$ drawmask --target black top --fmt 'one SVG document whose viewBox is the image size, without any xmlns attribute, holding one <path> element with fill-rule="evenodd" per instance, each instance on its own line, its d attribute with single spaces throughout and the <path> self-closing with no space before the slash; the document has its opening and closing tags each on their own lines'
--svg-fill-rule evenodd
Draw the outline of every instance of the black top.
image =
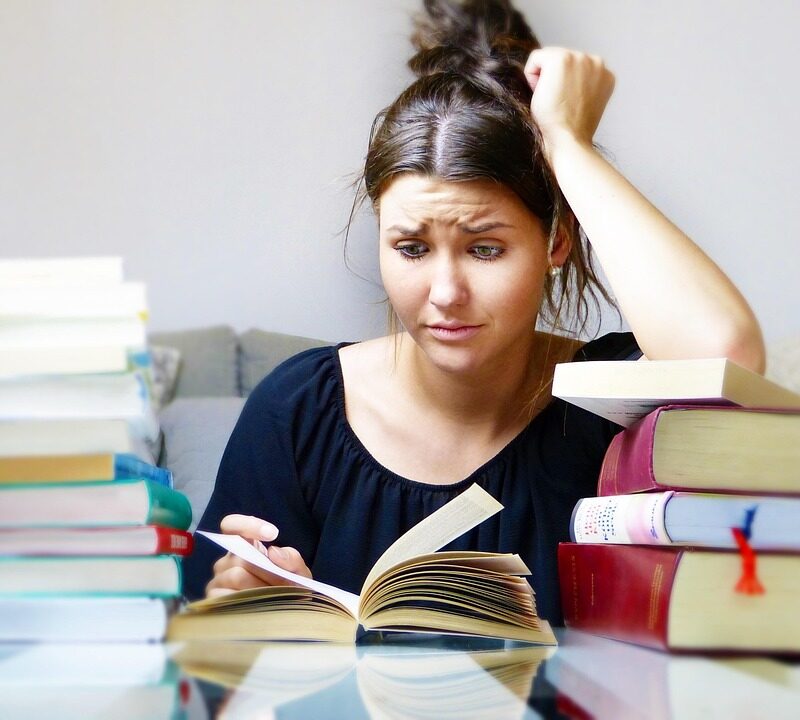
<svg viewBox="0 0 800 720">
<path fill-rule="evenodd" d="M 619 426 L 555 398 L 504 449 L 462 481 L 446 485 L 432 485 L 401 477 L 379 464 L 360 442 L 346 419 L 343 378 L 337 346 L 307 350 L 284 362 L 257 386 L 248 399 L 221 460 L 215 489 L 198 528 L 218 532 L 220 520 L 229 513 L 251 514 L 274 523 L 280 532 L 277 544 L 298 549 L 316 579 L 356 593 L 374 562 L 399 536 L 475 482 L 503 504 L 505 509 L 452 542 L 447 548 L 518 553 L 530 569 L 539 614 L 555 624 L 561 624 L 556 552 L 558 542 L 568 540 L 570 516 L 577 499 L 595 494 L 599 469 L 605 450 Z M 214 563 L 225 551 L 199 535 L 194 553 L 184 561 L 186 595 L 191 599 L 202 597 Z M 576 355 L 575 360 L 635 359 L 640 353 L 631 333 L 613 333 L 586 344 Z"/>
</svg>

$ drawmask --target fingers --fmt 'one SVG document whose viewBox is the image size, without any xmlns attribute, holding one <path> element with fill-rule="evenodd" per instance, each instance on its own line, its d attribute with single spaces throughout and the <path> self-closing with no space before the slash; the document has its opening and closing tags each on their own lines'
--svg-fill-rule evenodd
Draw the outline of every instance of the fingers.
<svg viewBox="0 0 800 720">
<path fill-rule="evenodd" d="M 311 571 L 307 567 L 300 554 L 296 549 L 289 547 L 270 546 L 268 550 L 268 556 L 270 560 L 281 568 L 308 578 L 312 577 Z"/>
<path fill-rule="evenodd" d="M 230 534 L 239 535 L 248 539 L 255 540 L 274 541 L 278 535 L 278 528 L 271 523 L 257 517 L 238 514 L 232 514 L 224 517 L 219 525 L 223 534 Z"/>
<path fill-rule="evenodd" d="M 291 581 L 281 577 L 249 563 L 235 555 L 228 553 L 217 561 L 213 567 L 214 575 L 211 581 L 206 586 L 206 598 L 237 591 L 272 585 L 292 585 Z M 280 566 L 307 577 L 311 577 L 311 573 L 296 550 L 292 550 L 285 556 L 275 553 L 276 560 L 280 556 Z"/>
</svg>

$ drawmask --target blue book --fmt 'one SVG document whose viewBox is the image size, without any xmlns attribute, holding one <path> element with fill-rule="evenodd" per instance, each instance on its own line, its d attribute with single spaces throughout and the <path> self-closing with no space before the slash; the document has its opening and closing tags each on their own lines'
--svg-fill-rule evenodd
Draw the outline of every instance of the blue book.
<svg viewBox="0 0 800 720">
<path fill-rule="evenodd" d="M 174 485 L 171 471 L 148 463 L 133 454 L 105 453 L 90 453 L 92 454 L 17 456 L 0 458 L 0 485 L 9 484 L 86 482 L 137 479 L 149 480 L 169 488 Z"/>
</svg>

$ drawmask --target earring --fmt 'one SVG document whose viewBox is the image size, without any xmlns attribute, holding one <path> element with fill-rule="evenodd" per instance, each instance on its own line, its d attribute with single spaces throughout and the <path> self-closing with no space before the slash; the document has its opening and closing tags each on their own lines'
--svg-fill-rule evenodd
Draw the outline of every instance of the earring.
<svg viewBox="0 0 800 720">
<path fill-rule="evenodd" d="M 561 270 L 561 266 L 556 266 L 551 264 L 548 272 L 549 272 L 550 277 L 556 279 L 559 275 Z"/>
</svg>

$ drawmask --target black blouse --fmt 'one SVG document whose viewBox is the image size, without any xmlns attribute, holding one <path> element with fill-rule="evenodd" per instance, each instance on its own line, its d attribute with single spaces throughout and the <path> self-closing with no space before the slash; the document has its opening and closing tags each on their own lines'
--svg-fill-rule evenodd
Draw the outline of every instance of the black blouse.
<svg viewBox="0 0 800 720">
<path fill-rule="evenodd" d="M 224 452 L 212 497 L 197 528 L 217 532 L 222 517 L 233 512 L 254 515 L 274 523 L 280 530 L 277 544 L 297 548 L 316 579 L 358 594 L 370 567 L 395 539 L 475 482 L 503 504 L 505 509 L 450 543 L 446 548 L 518 553 L 530 569 L 539 614 L 554 624 L 562 623 L 557 574 L 557 543 L 568 540 L 571 511 L 579 498 L 595 495 L 600 463 L 611 439 L 619 426 L 555 398 L 507 446 L 464 480 L 448 485 L 430 485 L 399 476 L 376 462 L 351 429 L 345 414 L 344 387 L 337 346 L 310 349 L 287 360 L 262 381 L 250 395 Z M 225 551 L 199 535 L 194 553 L 184 561 L 184 588 L 189 599 L 201 598 L 215 562 Z M 575 361 L 631 359 L 641 355 L 631 333 L 612 333 L 586 344 L 575 356 Z"/>
</svg>

